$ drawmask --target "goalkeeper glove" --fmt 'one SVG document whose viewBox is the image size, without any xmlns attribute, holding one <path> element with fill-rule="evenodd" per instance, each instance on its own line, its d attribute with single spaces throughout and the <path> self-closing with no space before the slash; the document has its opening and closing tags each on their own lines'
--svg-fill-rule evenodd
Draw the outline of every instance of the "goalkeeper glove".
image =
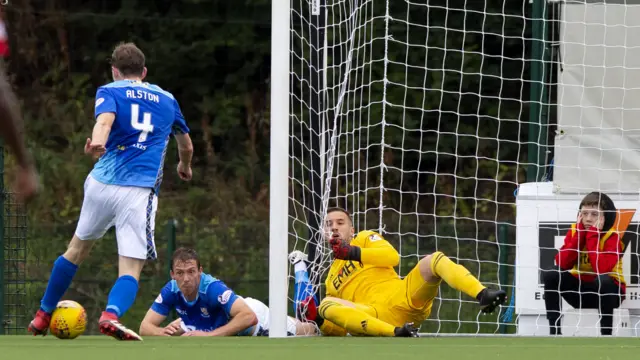
<svg viewBox="0 0 640 360">
<path fill-rule="evenodd" d="M 332 249 L 334 258 L 344 260 L 353 260 L 361 262 L 361 248 L 356 246 L 351 246 L 350 244 L 338 237 L 332 237 L 329 242 Z"/>
</svg>

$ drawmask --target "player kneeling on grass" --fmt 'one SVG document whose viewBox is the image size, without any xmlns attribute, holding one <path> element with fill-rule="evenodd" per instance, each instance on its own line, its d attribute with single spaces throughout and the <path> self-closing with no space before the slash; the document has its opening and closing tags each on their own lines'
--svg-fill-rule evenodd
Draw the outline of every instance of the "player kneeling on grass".
<svg viewBox="0 0 640 360">
<path fill-rule="evenodd" d="M 393 268 L 399 264 L 399 255 L 392 245 L 379 234 L 372 231 L 361 231 L 354 237 L 354 230 L 350 214 L 342 208 L 330 208 L 327 214 L 325 229 L 333 254 L 334 260 L 330 267 L 326 281 L 326 296 L 317 309 L 313 297 L 303 301 L 299 307 L 301 317 L 316 322 L 323 335 L 343 336 L 347 333 L 354 335 L 412 337 L 417 336 L 417 330 L 412 324 L 419 324 L 429 317 L 433 301 L 442 281 L 476 299 L 484 313 L 489 313 L 506 300 L 506 293 L 502 290 L 491 290 L 482 285 L 466 268 L 453 262 L 441 252 L 436 252 L 423 258 L 405 278 L 401 279 Z"/>
<path fill-rule="evenodd" d="M 624 246 L 615 225 L 617 213 L 614 202 L 605 194 L 593 192 L 584 197 L 580 204 L 577 221 L 567 233 L 563 245 L 554 259 L 558 269 L 543 271 L 544 297 L 551 335 L 561 335 L 561 295 L 573 308 L 588 308 L 599 309 L 601 318 L 600 329 L 602 335 L 612 335 L 613 311 L 623 302 L 626 286 L 622 273 L 622 259 Z"/>
<path fill-rule="evenodd" d="M 269 308 L 257 299 L 239 297 L 221 281 L 203 272 L 197 253 L 193 249 L 179 248 L 174 253 L 172 257 L 171 281 L 167 283 L 147 313 L 140 326 L 140 335 L 145 336 L 267 336 L 269 329 Z M 314 323 L 303 323 L 289 316 L 288 322 L 288 335 L 315 335 L 317 331 Z M 172 308 L 175 309 L 180 318 L 164 327 L 160 326 Z"/>
</svg>

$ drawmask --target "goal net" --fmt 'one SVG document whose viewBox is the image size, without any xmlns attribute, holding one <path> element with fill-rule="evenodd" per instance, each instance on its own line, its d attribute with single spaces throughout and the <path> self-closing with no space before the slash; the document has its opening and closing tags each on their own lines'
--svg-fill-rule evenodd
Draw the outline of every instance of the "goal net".
<svg viewBox="0 0 640 360">
<path fill-rule="evenodd" d="M 640 6 L 591 2 L 546 2 L 541 0 L 496 2 L 474 1 L 292 0 L 289 7 L 288 114 L 288 150 L 285 158 L 288 166 L 288 251 L 300 250 L 309 255 L 310 280 L 318 297 L 323 298 L 325 275 L 333 257 L 323 240 L 322 223 L 328 207 L 340 206 L 351 212 L 356 230 L 378 230 L 401 254 L 398 274 L 403 277 L 426 255 L 439 250 L 471 271 L 486 286 L 505 289 L 511 300 L 492 315 L 481 315 L 476 301 L 443 283 L 433 305 L 430 317 L 421 324 L 421 334 L 501 334 L 548 335 L 541 274 L 553 267 L 553 257 L 577 213 L 581 198 L 591 191 L 602 190 L 611 196 L 618 208 L 634 208 L 640 183 L 635 122 L 640 84 L 638 38 L 631 33 L 640 26 Z M 587 310 L 566 315 L 565 334 L 598 334 L 598 317 Z M 615 333 L 624 335 L 629 323 L 634 302 L 615 311 Z M 635 290 L 631 274 L 638 264 L 635 245 L 625 248 L 625 269 L 632 294 Z M 293 316 L 294 272 L 291 266 L 288 273 L 288 313 Z M 636 242 L 635 214 L 624 238 Z"/>
</svg>

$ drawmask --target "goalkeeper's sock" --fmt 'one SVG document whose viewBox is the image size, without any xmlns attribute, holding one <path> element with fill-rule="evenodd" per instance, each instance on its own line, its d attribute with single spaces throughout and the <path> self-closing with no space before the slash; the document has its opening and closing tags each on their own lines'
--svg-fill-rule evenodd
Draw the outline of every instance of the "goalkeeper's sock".
<svg viewBox="0 0 640 360">
<path fill-rule="evenodd" d="M 334 337 L 335 336 L 343 336 L 346 331 L 342 328 L 334 324 L 329 321 L 326 321 L 323 317 L 318 314 L 318 310 L 309 309 L 309 306 L 307 309 L 316 314 L 312 320 L 317 324 L 321 331 L 334 334 Z M 369 306 L 356 303 L 352 303 L 355 307 L 355 308 L 373 317 L 376 317 L 377 313 L 375 309 Z M 314 304 L 309 303 L 310 306 Z M 335 334 L 341 334 L 343 335 L 335 335 Z M 328 324 L 325 326 L 323 325 Z"/>
<path fill-rule="evenodd" d="M 463 266 L 453 262 L 441 252 L 437 252 L 432 255 L 431 264 L 431 272 L 444 280 L 447 284 L 460 291 L 474 298 L 476 298 L 485 287 L 479 280 L 475 277 Z"/>
<path fill-rule="evenodd" d="M 123 316 L 133 304 L 136 298 L 138 287 L 138 281 L 133 276 L 127 275 L 119 277 L 109 293 L 106 311 L 114 314 L 119 318 Z"/>
<path fill-rule="evenodd" d="M 329 300 L 324 300 L 319 307 L 319 314 L 324 318 L 343 328 L 348 332 L 352 334 L 375 336 L 384 336 L 391 337 L 395 336 L 395 329 L 396 327 L 374 317 L 359 309 L 354 308 Z"/>
<path fill-rule="evenodd" d="M 40 309 L 47 313 L 50 314 L 56 309 L 58 303 L 70 285 L 72 280 L 79 266 L 71 262 L 62 256 L 59 256 L 54 263 L 54 264 L 46 290 L 42 299 Z"/>
</svg>

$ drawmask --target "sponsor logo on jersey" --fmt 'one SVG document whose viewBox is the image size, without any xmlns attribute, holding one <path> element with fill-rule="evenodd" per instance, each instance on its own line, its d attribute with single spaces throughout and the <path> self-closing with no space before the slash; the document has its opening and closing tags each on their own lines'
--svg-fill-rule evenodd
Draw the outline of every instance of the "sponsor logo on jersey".
<svg viewBox="0 0 640 360">
<path fill-rule="evenodd" d="M 232 292 L 231 290 L 227 290 L 220 295 L 219 294 L 218 299 L 219 303 L 223 305 L 227 304 L 230 299 Z"/>
<path fill-rule="evenodd" d="M 331 279 L 333 287 L 337 290 L 335 291 L 339 290 L 346 280 L 348 280 L 351 275 L 359 268 L 354 262 L 350 260 L 344 264 L 342 268 L 338 271 L 336 276 Z M 362 265 L 359 266 L 362 268 Z"/>
<path fill-rule="evenodd" d="M 104 98 L 98 98 L 95 103 L 95 107 L 97 107 L 102 104 L 105 100 Z"/>
<path fill-rule="evenodd" d="M 157 298 L 155 300 L 156 303 L 160 303 L 160 305 L 163 301 L 163 299 L 160 293 Z"/>
<path fill-rule="evenodd" d="M 382 240 L 382 237 L 381 236 L 377 234 L 372 234 L 374 235 L 370 235 L 369 238 L 370 241 L 373 242 L 377 241 Z"/>
</svg>

